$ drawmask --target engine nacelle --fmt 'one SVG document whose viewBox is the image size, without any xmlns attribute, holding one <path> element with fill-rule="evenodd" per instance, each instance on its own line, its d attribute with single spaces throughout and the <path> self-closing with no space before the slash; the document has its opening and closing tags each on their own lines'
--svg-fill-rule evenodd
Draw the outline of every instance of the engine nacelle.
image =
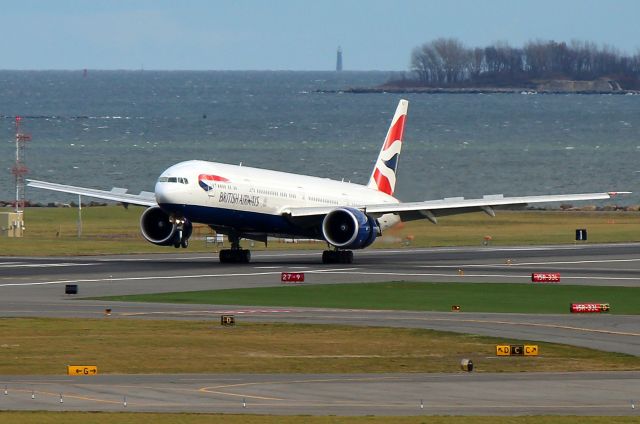
<svg viewBox="0 0 640 424">
<path fill-rule="evenodd" d="M 151 243 L 162 246 L 174 246 L 179 244 L 190 237 L 192 232 L 192 223 L 186 219 L 182 222 L 176 220 L 159 207 L 155 206 L 149 208 L 144 211 L 140 219 L 140 226 L 141 232 L 144 238 Z"/>
<path fill-rule="evenodd" d="M 361 249 L 370 245 L 380 233 L 379 228 L 375 220 L 358 209 L 346 207 L 336 209 L 327 214 L 323 221 L 322 230 L 325 240 L 335 247 L 347 249 Z"/>
</svg>

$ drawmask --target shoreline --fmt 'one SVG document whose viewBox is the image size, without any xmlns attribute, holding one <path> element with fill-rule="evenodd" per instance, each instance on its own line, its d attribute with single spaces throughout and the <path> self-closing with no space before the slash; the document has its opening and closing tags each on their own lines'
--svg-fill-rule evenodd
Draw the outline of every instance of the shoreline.
<svg viewBox="0 0 640 424">
<path fill-rule="evenodd" d="M 640 95 L 640 90 L 541 90 L 537 89 L 512 87 L 508 88 L 492 87 L 480 88 L 482 87 L 456 88 L 432 87 L 406 87 L 382 86 L 380 87 L 351 87 L 339 90 L 331 90 L 319 89 L 315 91 L 316 93 L 333 94 L 339 93 L 356 94 L 383 94 L 387 93 L 392 94 L 514 94 L 531 95 L 540 94 L 563 95 L 569 94 L 592 95 Z"/>
</svg>

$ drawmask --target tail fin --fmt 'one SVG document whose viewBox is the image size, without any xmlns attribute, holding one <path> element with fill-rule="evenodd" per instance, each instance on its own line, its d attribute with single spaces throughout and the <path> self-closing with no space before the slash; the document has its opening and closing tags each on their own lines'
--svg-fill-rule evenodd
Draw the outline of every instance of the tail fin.
<svg viewBox="0 0 640 424">
<path fill-rule="evenodd" d="M 368 184 L 369 188 L 375 189 L 393 196 L 396 182 L 396 173 L 399 157 L 401 150 L 404 127 L 408 108 L 408 101 L 403 99 L 399 102 L 384 142 Z"/>
</svg>

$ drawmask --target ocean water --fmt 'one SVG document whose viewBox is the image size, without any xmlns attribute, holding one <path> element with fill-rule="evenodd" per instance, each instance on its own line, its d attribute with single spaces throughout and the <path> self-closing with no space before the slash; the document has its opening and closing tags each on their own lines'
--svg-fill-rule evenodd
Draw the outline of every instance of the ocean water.
<svg viewBox="0 0 640 424">
<path fill-rule="evenodd" d="M 126 187 L 132 192 L 152 191 L 157 177 L 165 168 L 179 161 L 197 159 L 234 163 L 366 183 L 399 98 L 406 97 L 410 102 L 403 150 L 400 158 L 396 196 L 406 201 L 462 196 L 470 198 L 487 194 L 524 195 L 620 190 L 638 191 L 632 195 L 617 199 L 616 204 L 640 204 L 640 96 L 586 95 L 347 94 L 315 92 L 357 86 L 374 86 L 389 79 L 388 72 L 219 72 L 89 71 L 85 77 L 81 71 L 0 71 L 0 200 L 12 200 L 14 191 L 11 168 L 15 159 L 14 116 L 23 116 L 23 131 L 33 135 L 25 153 L 30 178 L 97 188 Z M 75 200 L 73 196 L 27 188 L 27 199 L 36 202 Z"/>
</svg>

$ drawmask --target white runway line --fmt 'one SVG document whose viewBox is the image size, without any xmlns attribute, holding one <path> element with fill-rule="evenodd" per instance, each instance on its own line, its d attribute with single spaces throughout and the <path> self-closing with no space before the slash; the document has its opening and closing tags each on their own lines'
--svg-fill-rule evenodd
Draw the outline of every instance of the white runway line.
<svg viewBox="0 0 640 424">
<path fill-rule="evenodd" d="M 274 272 L 259 272 L 237 273 L 205 274 L 185 275 L 165 276 L 167 275 L 154 276 L 132 277 L 114 277 L 90 279 L 79 279 L 35 282 L 13 283 L 6 283 L 0 284 L 0 287 L 35 286 L 62 284 L 85 283 L 101 283 L 105 282 L 109 283 L 113 282 L 134 281 L 164 280 L 183 279 L 214 278 L 243 277 L 275 275 L 281 275 L 280 271 Z M 343 272 L 358 269 L 356 268 L 343 268 L 341 269 L 330 269 L 312 270 L 306 271 L 309 273 L 322 273 Z"/>
<path fill-rule="evenodd" d="M 98 264 L 94 263 L 40 263 L 42 264 L 34 263 L 4 263 L 0 264 L 0 268 L 35 268 L 62 267 L 85 266 L 94 266 Z"/>
<path fill-rule="evenodd" d="M 474 277 L 481 278 L 523 278 L 530 279 L 532 274 L 513 274 L 509 275 L 501 274 L 473 274 L 465 273 L 464 276 L 460 276 L 457 272 L 453 273 L 421 273 L 399 272 L 386 272 L 364 271 L 336 270 L 331 270 L 331 274 L 369 275 L 407 276 L 430 277 L 450 277 L 455 280 L 462 281 L 465 279 Z M 586 276 L 563 276 L 562 279 L 611 280 L 619 280 L 640 281 L 640 275 L 637 277 L 608 277 Z M 458 267 L 449 267 L 453 269 Z"/>
<path fill-rule="evenodd" d="M 503 267 L 507 268 L 521 266 L 533 266 L 556 265 L 590 264 L 614 263 L 631 262 L 640 262 L 640 258 L 634 258 L 630 259 L 619 259 L 597 260 L 558 261 L 540 262 L 514 262 L 510 264 L 501 263 L 487 264 L 472 264 L 450 265 L 419 265 L 418 268 L 452 268 L 456 267 L 460 268 L 469 267 L 475 267 L 479 268 L 484 267 Z"/>
</svg>

